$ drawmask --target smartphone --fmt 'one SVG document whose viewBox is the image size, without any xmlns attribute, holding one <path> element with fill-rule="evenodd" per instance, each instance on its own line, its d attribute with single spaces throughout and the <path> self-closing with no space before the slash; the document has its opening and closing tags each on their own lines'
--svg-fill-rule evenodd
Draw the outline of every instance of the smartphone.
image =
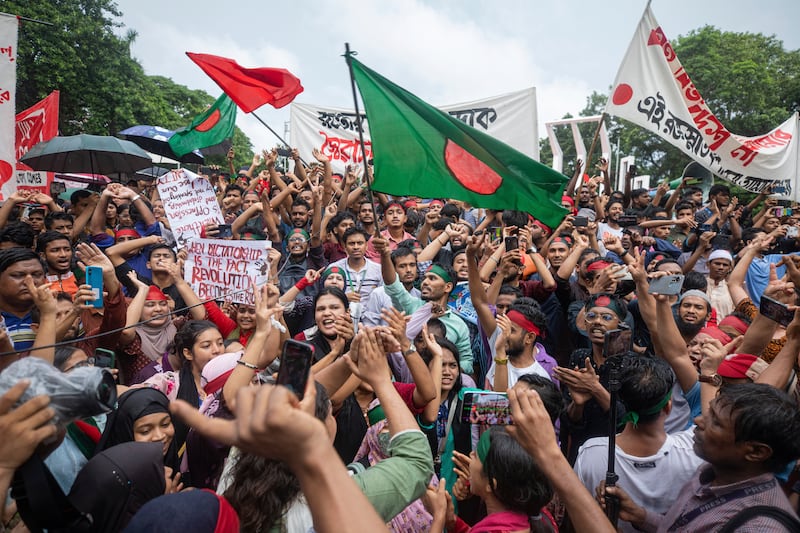
<svg viewBox="0 0 800 533">
<path fill-rule="evenodd" d="M 95 361 L 94 366 L 102 368 L 115 368 L 115 352 L 111 350 L 100 348 L 95 349 L 94 359 Z"/>
<path fill-rule="evenodd" d="M 277 155 L 283 157 L 291 157 L 292 153 L 291 149 L 285 148 L 278 148 L 277 151 Z"/>
<path fill-rule="evenodd" d="M 603 353 L 604 358 L 607 358 L 624 354 L 631 350 L 632 344 L 632 330 L 628 329 L 615 329 L 613 330 L 606 331 L 604 338 Z"/>
<path fill-rule="evenodd" d="M 580 216 L 576 216 L 573 220 L 573 225 L 576 227 L 587 227 L 588 225 L 588 217 Z"/>
<path fill-rule="evenodd" d="M 648 293 L 652 294 L 655 293 L 665 295 L 675 295 L 679 294 L 682 288 L 684 277 L 683 275 L 666 275 L 650 281 Z"/>
<path fill-rule="evenodd" d="M 759 310 L 760 314 L 772 320 L 785 327 L 787 327 L 794 317 L 794 311 L 788 309 L 786 305 L 762 294 Z"/>
<path fill-rule="evenodd" d="M 461 416 L 462 422 L 474 424 L 497 425 L 512 425 L 513 421 L 511 416 L 508 398 L 506 393 L 495 392 L 491 391 L 471 391 L 465 393 Z"/>
<path fill-rule="evenodd" d="M 637 217 L 634 215 L 623 215 L 619 217 L 618 223 L 622 227 L 628 227 L 633 226 L 637 224 Z"/>
<path fill-rule="evenodd" d="M 797 226 L 788 226 L 786 236 L 790 238 L 794 238 L 798 236 L 799 231 Z"/>
<path fill-rule="evenodd" d="M 232 228 L 232 224 L 218 224 L 218 233 L 217 238 L 233 238 Z"/>
<path fill-rule="evenodd" d="M 291 390 L 298 398 L 302 400 L 310 374 L 313 359 L 314 347 L 308 343 L 287 339 L 284 344 L 280 360 L 280 365 L 276 382 L 277 384 L 285 386 Z"/>
<path fill-rule="evenodd" d="M 519 245 L 518 236 L 511 236 L 505 237 L 505 248 L 506 252 L 508 252 L 519 249 Z"/>
<path fill-rule="evenodd" d="M 94 300 L 86 303 L 96 308 L 103 308 L 103 275 L 102 268 L 98 266 L 93 266 L 91 265 L 86 267 L 86 284 L 90 285 L 94 294 Z"/>
<path fill-rule="evenodd" d="M 495 227 L 494 230 L 494 239 L 499 240 L 503 238 L 503 228 L 501 227 Z"/>
<path fill-rule="evenodd" d="M 53 181 L 50 186 L 51 196 L 55 196 L 62 193 L 66 192 L 66 184 L 62 182 Z"/>
<path fill-rule="evenodd" d="M 699 224 L 697 228 L 697 233 L 701 233 L 705 232 L 714 231 L 714 227 L 712 225 L 708 224 Z"/>
</svg>

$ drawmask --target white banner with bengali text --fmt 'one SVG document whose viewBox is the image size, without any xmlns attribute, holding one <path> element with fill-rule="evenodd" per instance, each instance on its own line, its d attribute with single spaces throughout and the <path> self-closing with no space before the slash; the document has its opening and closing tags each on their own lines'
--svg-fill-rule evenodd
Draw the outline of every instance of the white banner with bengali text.
<svg viewBox="0 0 800 533">
<path fill-rule="evenodd" d="M 362 121 L 358 120 L 353 109 L 328 108 L 307 104 L 291 103 L 291 145 L 298 149 L 301 155 L 310 154 L 315 147 L 330 158 L 335 171 L 342 172 L 347 165 L 355 164 L 363 166 L 363 159 L 359 144 L 358 128 L 360 122 L 364 122 L 365 144 L 368 159 L 372 159 L 368 122 L 362 113 Z M 471 126 L 492 136 L 534 159 L 539 160 L 536 96 L 535 87 L 477 101 L 438 107 L 443 111 Z"/>
<path fill-rule="evenodd" d="M 15 100 L 16 86 L 16 70 L 18 27 L 18 20 L 15 16 L 0 14 L 0 200 L 4 201 L 16 191 L 16 156 L 15 152 L 16 118 Z"/>
<path fill-rule="evenodd" d="M 643 16 L 618 72 L 606 110 L 609 114 L 626 119 L 661 137 L 710 170 L 717 176 L 751 192 L 760 192 L 770 183 L 773 187 L 773 192 L 796 201 L 800 199 L 797 182 L 800 151 L 798 147 L 799 119 L 796 113 L 768 133 L 757 137 L 743 137 L 730 132 L 710 110 L 678 59 L 670 43 L 648 7 Z"/>
<path fill-rule="evenodd" d="M 225 222 L 212 185 L 207 179 L 199 176 L 185 169 L 177 169 L 160 176 L 157 180 L 157 185 L 160 197 L 163 202 L 165 213 L 177 242 L 180 248 L 192 239 L 199 237 L 205 224 L 212 223 L 221 224 Z"/>
<path fill-rule="evenodd" d="M 191 286 L 201 301 L 212 299 L 221 301 L 230 300 L 235 303 L 242 303 L 253 305 L 254 301 L 252 290 L 253 284 L 260 286 L 267 282 L 269 273 L 268 251 L 271 246 L 270 241 L 253 241 L 210 239 L 195 238 L 190 241 L 187 248 L 188 256 L 184 266 L 184 278 Z"/>
</svg>

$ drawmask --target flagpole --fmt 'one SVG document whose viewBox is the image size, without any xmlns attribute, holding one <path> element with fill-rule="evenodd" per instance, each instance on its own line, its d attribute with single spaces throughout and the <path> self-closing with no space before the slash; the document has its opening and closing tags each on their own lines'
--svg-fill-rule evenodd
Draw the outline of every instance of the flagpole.
<svg viewBox="0 0 800 533">
<path fill-rule="evenodd" d="M 588 174 L 590 168 L 592 155 L 601 129 L 604 123 L 604 119 L 605 119 L 607 115 L 605 111 L 601 115 L 598 125 L 596 129 L 589 149 L 587 153 L 586 162 L 584 169 L 584 172 Z M 606 194 L 610 194 L 610 191 L 605 191 Z"/>
<path fill-rule="evenodd" d="M 251 111 L 250 114 L 254 117 L 263 125 L 279 140 L 287 147 L 292 147 L 284 139 L 263 120 L 254 112 L 256 111 Z M 308 163 L 300 156 L 300 161 L 308 168 Z"/>
<path fill-rule="evenodd" d="M 356 86 L 353 73 L 351 58 L 355 53 L 350 50 L 349 43 L 345 43 L 345 56 L 348 67 L 351 83 L 352 94 L 354 103 L 355 114 L 357 118 L 358 130 L 360 145 L 365 165 L 365 178 L 369 200 L 372 207 L 376 236 L 380 236 L 377 212 L 375 208 L 374 195 L 372 190 L 370 173 L 368 169 L 367 153 L 365 147 L 361 117 L 359 110 L 358 102 L 356 92 Z"/>
</svg>

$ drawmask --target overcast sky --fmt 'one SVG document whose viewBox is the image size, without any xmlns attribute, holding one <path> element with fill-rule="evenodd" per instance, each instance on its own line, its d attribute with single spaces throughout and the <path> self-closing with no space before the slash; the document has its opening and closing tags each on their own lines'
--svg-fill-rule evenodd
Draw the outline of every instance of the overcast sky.
<svg viewBox="0 0 800 533">
<path fill-rule="evenodd" d="M 270 66 L 286 68 L 300 78 L 306 90 L 295 101 L 325 106 L 353 108 L 350 83 L 342 53 L 348 41 L 362 62 L 433 105 L 452 104 L 510 92 L 532 86 L 537 88 L 540 137 L 545 137 L 544 122 L 560 118 L 567 112 L 576 115 L 592 91 L 607 92 L 647 2 L 640 0 L 613 0 L 608 2 L 505 0 L 486 1 L 472 0 L 321 1 L 299 0 L 282 2 L 247 0 L 117 0 L 125 26 L 139 33 L 131 52 L 148 74 L 168 76 L 178 83 L 218 96 L 222 91 L 185 55 L 186 50 L 229 57 L 248 67 Z M 727 31 L 751 31 L 777 36 L 788 50 L 800 49 L 800 2 L 796 0 L 655 0 L 650 7 L 669 39 L 708 24 Z M 237 122 L 258 149 L 274 145 L 277 141 L 261 124 L 240 111 Z M 266 105 L 256 112 L 282 135 L 290 106 L 278 110 Z"/>
</svg>

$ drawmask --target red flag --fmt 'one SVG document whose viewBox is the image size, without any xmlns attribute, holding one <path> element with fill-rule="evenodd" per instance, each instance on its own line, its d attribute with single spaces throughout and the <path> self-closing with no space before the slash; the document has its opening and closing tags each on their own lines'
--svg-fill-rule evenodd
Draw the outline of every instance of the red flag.
<svg viewBox="0 0 800 533">
<path fill-rule="evenodd" d="M 273 68 L 244 68 L 231 59 L 212 55 L 187 52 L 188 56 L 208 75 L 212 78 L 233 101 L 244 111 L 249 113 L 265 104 L 269 104 L 276 108 L 285 106 L 304 90 L 299 79 L 285 69 Z"/>
<path fill-rule="evenodd" d="M 15 118 L 16 124 L 15 150 L 17 162 L 16 167 L 17 171 L 32 171 L 30 167 L 18 160 L 39 142 L 50 140 L 58 134 L 59 110 L 59 91 L 55 90 L 46 97 L 29 108 L 18 113 Z M 55 177 L 53 172 L 26 172 L 18 175 L 18 188 L 35 190 L 49 194 L 49 186 Z M 46 182 L 43 181 L 46 175 Z M 25 179 L 20 178 L 24 175 Z"/>
</svg>

